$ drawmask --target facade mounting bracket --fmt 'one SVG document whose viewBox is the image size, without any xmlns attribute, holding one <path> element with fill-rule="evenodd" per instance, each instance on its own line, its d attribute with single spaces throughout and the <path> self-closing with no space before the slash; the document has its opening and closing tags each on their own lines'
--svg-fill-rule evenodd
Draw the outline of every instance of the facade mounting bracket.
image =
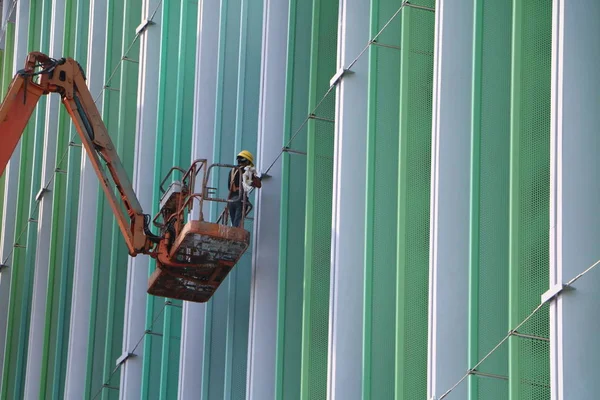
<svg viewBox="0 0 600 400">
<path fill-rule="evenodd" d="M 549 288 L 550 289 L 544 293 L 543 293 L 541 297 L 541 301 L 542 303 L 546 303 L 556 297 L 560 294 L 565 290 L 573 290 L 575 289 L 571 286 L 566 284 L 556 284 Z"/>
<path fill-rule="evenodd" d="M 146 19 L 142 21 L 142 22 L 136 29 L 136 35 L 139 35 L 144 31 L 151 25 L 155 24 L 152 20 Z"/>
<path fill-rule="evenodd" d="M 116 367 L 117 367 L 123 364 L 126 360 L 135 355 L 134 353 L 126 352 L 124 352 L 116 361 Z"/>
<path fill-rule="evenodd" d="M 344 75 L 348 74 L 352 74 L 355 72 L 349 69 L 346 69 L 342 67 L 336 73 L 330 80 L 330 87 L 332 87 L 336 85 L 341 79 Z"/>
</svg>

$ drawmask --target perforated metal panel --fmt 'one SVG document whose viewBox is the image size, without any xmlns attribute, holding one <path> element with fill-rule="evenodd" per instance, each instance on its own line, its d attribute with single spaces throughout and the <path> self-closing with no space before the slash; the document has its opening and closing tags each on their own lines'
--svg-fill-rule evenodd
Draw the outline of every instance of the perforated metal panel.
<svg viewBox="0 0 600 400">
<path fill-rule="evenodd" d="M 277 361 L 276 399 L 293 399 L 299 397 L 301 382 L 303 296 L 304 253 L 306 200 L 304 191 L 306 187 L 307 157 L 301 154 L 286 153 L 282 157 L 282 192 L 281 231 L 279 277 Z M 287 143 L 306 117 L 308 110 L 309 87 L 306 83 L 309 78 L 311 42 L 311 32 L 307 27 L 312 25 L 312 3 L 300 0 L 291 0 L 290 5 L 290 22 L 288 38 L 288 52 L 286 86 L 286 105 L 284 119 L 285 138 L 283 142 Z M 307 152 L 307 131 L 305 127 L 294 139 L 290 147 L 296 151 Z"/>
<path fill-rule="evenodd" d="M 367 165 L 366 236 L 365 295 L 364 304 L 365 319 L 363 389 L 365 398 L 381 399 L 394 397 L 396 375 L 395 371 L 396 329 L 395 325 L 397 264 L 398 166 L 399 130 L 400 58 L 401 17 L 397 16 L 377 39 L 381 46 L 371 46 L 369 56 L 369 76 Z M 372 2 L 371 17 L 371 37 L 377 34 L 399 7 L 396 1 L 381 0 Z"/>
<path fill-rule="evenodd" d="M 307 208 L 306 221 L 304 290 L 301 395 L 303 399 L 322 399 L 326 397 L 327 377 L 329 291 L 333 173 L 334 124 L 335 92 L 331 91 L 315 113 L 318 118 L 310 121 L 308 127 L 307 187 L 306 194 Z M 309 109 L 315 108 L 329 88 L 329 79 L 336 73 L 338 1 L 318 1 L 314 1 L 310 91 L 309 98 Z"/>
<path fill-rule="evenodd" d="M 402 367 L 402 391 L 396 395 L 402 398 L 426 398 L 427 368 L 428 300 L 430 211 L 431 143 L 433 68 L 433 56 L 435 16 L 433 12 L 405 7 L 402 17 L 402 39 L 400 121 L 400 209 L 404 213 L 400 215 L 399 224 L 401 237 L 399 243 L 399 272 L 403 277 L 398 280 L 398 296 L 404 297 L 400 304 L 403 309 L 397 311 L 403 318 L 398 322 L 399 336 L 402 340 Z M 421 1 L 420 5 L 434 7 L 435 1 Z"/>
<path fill-rule="evenodd" d="M 518 0 L 515 4 L 516 26 L 515 34 L 516 50 L 514 68 L 520 73 L 515 84 L 515 115 L 513 155 L 517 169 L 512 177 L 518 181 L 512 183 L 516 197 L 512 199 L 516 206 L 517 214 L 511 217 L 516 223 L 511 234 L 516 235 L 514 242 L 516 249 L 512 262 L 511 301 L 515 302 L 512 312 L 511 325 L 520 322 L 539 304 L 541 294 L 548 289 L 549 237 L 549 169 L 550 121 L 550 73 L 552 0 L 540 0 L 535 2 Z M 512 338 L 511 368 L 514 372 L 511 376 L 511 398 L 543 400 L 550 399 L 549 382 L 549 347 L 547 341 L 525 338 Z M 519 332 L 544 338 L 549 337 L 548 310 L 545 306 L 521 328 Z"/>
<path fill-rule="evenodd" d="M 480 87 L 475 89 L 474 110 L 474 144 L 473 177 L 479 197 L 474 201 L 472 213 L 477 227 L 473 235 L 475 248 L 471 268 L 473 277 L 477 277 L 476 299 L 471 299 L 477 318 L 471 320 L 471 331 L 476 336 L 471 343 L 475 357 L 474 363 L 478 362 L 505 336 L 508 329 L 508 241 L 510 121 L 510 81 L 512 6 L 509 2 L 480 0 L 478 22 L 481 46 L 475 49 L 475 57 L 480 60 L 475 82 Z M 508 398 L 508 381 L 499 377 L 508 378 L 508 345 L 503 345 L 477 369 L 482 372 L 492 374 L 499 378 L 472 378 L 476 390 L 471 392 L 471 399 L 495 399 L 502 400 Z"/>
</svg>

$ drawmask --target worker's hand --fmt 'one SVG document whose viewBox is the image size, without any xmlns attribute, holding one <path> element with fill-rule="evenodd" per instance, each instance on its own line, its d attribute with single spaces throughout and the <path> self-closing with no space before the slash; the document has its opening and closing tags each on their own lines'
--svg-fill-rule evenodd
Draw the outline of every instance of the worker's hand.
<svg viewBox="0 0 600 400">
<path fill-rule="evenodd" d="M 262 187 L 262 183 L 260 178 L 255 175 L 252 179 L 252 186 L 256 188 L 260 188 Z"/>
</svg>

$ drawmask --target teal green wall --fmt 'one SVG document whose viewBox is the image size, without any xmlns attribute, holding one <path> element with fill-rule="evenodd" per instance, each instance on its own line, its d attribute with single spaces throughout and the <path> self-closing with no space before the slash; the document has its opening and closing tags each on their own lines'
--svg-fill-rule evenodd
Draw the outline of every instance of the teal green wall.
<svg viewBox="0 0 600 400">
<path fill-rule="evenodd" d="M 548 283 L 548 256 L 551 0 L 502 2 L 475 0 L 471 183 L 470 249 L 469 362 L 472 366 L 536 306 Z M 362 57 L 368 58 L 366 198 L 364 281 L 364 313 L 355 316 L 363 321 L 362 399 L 426 398 L 433 62 L 435 13 L 406 6 Z M 281 144 L 301 153 L 283 153 L 281 209 L 272 211 L 280 226 L 277 314 L 275 397 L 279 399 L 321 399 L 326 397 L 327 378 L 335 100 L 333 89 L 305 125 L 306 117 L 322 99 L 336 70 L 339 2 L 289 0 L 286 67 L 284 122 L 281 132 Z M 61 399 L 64 395 L 76 232 L 77 212 L 97 215 L 95 264 L 92 282 L 86 388 L 86 398 L 118 399 L 121 374 L 114 361 L 121 356 L 128 254 L 104 194 L 98 193 L 98 209 L 77 210 L 81 148 L 67 115 L 61 109 L 52 192 L 53 199 L 50 258 L 40 398 Z M 256 155 L 264 4 L 257 0 L 222 0 L 216 64 L 218 76 L 213 89 L 216 95 L 214 145 L 205 152 L 216 162 L 233 163 L 236 153 L 245 148 Z M 158 204 L 158 183 L 172 165 L 188 167 L 192 138 L 199 2 L 163 0 L 153 29 L 160 29 L 160 47 L 155 165 L 145 179 L 154 186 L 153 204 Z M 0 398 L 23 397 L 37 231 L 35 196 L 44 183 L 40 181 L 46 106 L 43 98 L 23 137 L 15 233 L 8 233 L 16 245 L 9 261 L 12 275 L 6 344 Z M 202 399 L 245 399 L 252 253 L 248 251 L 206 307 L 204 356 L 197 361 L 202 368 Z M 104 80 L 109 85 L 102 93 L 102 115 L 129 174 L 133 173 L 139 69 L 135 29 L 140 23 L 142 0 L 108 0 Z M 548 399 L 548 342 L 513 337 L 478 368 L 480 372 L 508 376 L 510 380 L 469 377 L 470 399 Z M 142 399 L 169 399 L 177 396 L 183 303 L 149 296 L 147 300 L 141 395 Z M 88 56 L 89 0 L 66 0 L 63 56 L 73 56 L 85 67 Z M 51 0 L 31 0 L 28 49 L 49 51 Z M 401 5 L 394 0 L 370 0 L 370 37 L 378 32 Z M 6 91 L 12 72 L 14 25 L 9 23 L 1 62 L 2 92 Z M 548 312 L 544 308 L 520 331 L 547 338 Z M 213 174 L 213 186 L 226 188 L 226 169 Z M 216 218 L 223 206 L 214 205 L 206 218 Z M 435 0 L 419 0 L 416 4 L 434 8 Z M 252 232 L 252 213 L 245 226 Z M 121 60 L 128 48 L 130 61 Z M 4 186 L 0 180 L 0 205 Z"/>
</svg>

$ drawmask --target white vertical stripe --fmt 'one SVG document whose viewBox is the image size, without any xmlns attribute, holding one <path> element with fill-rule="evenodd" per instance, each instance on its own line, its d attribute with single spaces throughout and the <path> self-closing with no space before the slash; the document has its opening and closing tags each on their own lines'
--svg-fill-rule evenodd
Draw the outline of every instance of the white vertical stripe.
<svg viewBox="0 0 600 400">
<path fill-rule="evenodd" d="M 427 399 L 439 396 L 463 376 L 467 369 L 468 337 L 468 293 L 470 193 L 471 116 L 474 0 L 454 2 L 445 8 L 445 0 L 436 2 L 436 19 L 434 53 L 434 72 L 432 138 L 432 164 L 430 242 L 429 328 L 428 338 L 428 370 Z M 467 386 L 463 385 L 455 389 L 454 398 L 467 398 Z"/>
<path fill-rule="evenodd" d="M 156 146 L 158 87 L 156 83 L 159 78 L 161 28 L 160 24 L 162 7 L 157 8 L 161 0 L 144 0 L 139 23 L 151 17 L 153 12 L 157 9 L 153 19 L 154 24 L 147 27 L 140 35 L 139 72 L 137 100 L 137 113 L 133 176 L 132 183 L 135 192 L 145 213 L 152 214 L 152 201 L 155 188 L 152 173 L 154 166 Z M 143 339 L 145 330 L 148 271 L 150 259 L 148 255 L 139 255 L 134 258 L 128 257 L 127 284 L 125 306 L 122 354 L 131 353 L 136 355 L 126 359 L 121 368 L 120 399 L 140 398 L 142 388 L 143 354 Z"/>
<path fill-rule="evenodd" d="M 219 1 L 202 1 L 199 5 L 198 21 L 194 107 L 195 111 L 193 125 L 192 152 L 192 159 L 206 159 L 210 164 L 213 151 L 216 98 L 217 66 L 220 7 Z M 204 356 L 206 304 L 183 302 L 180 361 L 180 368 L 178 394 L 179 399 L 186 400 L 191 400 L 200 398 L 202 392 L 203 360 Z M 204 204 L 204 216 L 209 215 L 210 205 Z M 195 218 L 199 217 L 197 208 L 191 217 Z"/>
<path fill-rule="evenodd" d="M 366 53 L 352 67 L 354 74 L 344 76 L 337 85 L 335 117 L 335 129 L 331 255 L 328 372 L 328 399 L 360 399 L 362 394 L 362 350 L 363 346 L 362 319 L 363 311 L 363 292 L 357 288 L 363 288 L 364 266 L 365 195 L 363 184 L 366 180 L 366 170 L 355 166 L 366 164 L 366 144 L 368 84 L 368 58 Z M 337 70 L 348 66 L 369 41 L 369 2 L 361 0 L 341 0 L 339 9 Z"/>
<path fill-rule="evenodd" d="M 9 254 L 11 254 L 15 240 L 16 230 L 20 231 L 22 227 L 16 227 L 16 214 L 19 177 L 21 144 L 20 140 L 4 172 L 5 177 L 4 208 L 2 216 L 2 234 L 0 245 L 1 262 L 6 261 L 9 267 L 0 270 L 0 315 L 7 316 L 8 314 L 11 272 Z M 17 2 L 15 28 L 13 73 L 22 68 L 27 54 L 29 11 L 29 0 L 22 0 Z M 4 367 L 4 357 L 7 323 L 7 318 L 0 318 L 0 362 L 0 372 Z"/>
<path fill-rule="evenodd" d="M 82 153 L 75 255 L 68 356 L 65 389 L 65 399 L 85 398 L 85 384 L 91 299 L 91 287 L 94 263 L 95 245 L 95 230 L 97 213 L 98 179 L 86 153 Z M 90 4 L 88 49 L 89 49 L 86 71 L 88 86 L 94 100 L 104 87 L 104 53 L 106 37 L 106 0 L 91 0 Z M 102 107 L 102 95 L 96 104 L 101 111 Z"/>
<path fill-rule="evenodd" d="M 253 239 L 252 282 L 251 288 L 248 351 L 247 386 L 247 399 L 261 400 L 274 397 L 276 371 L 275 366 L 276 357 L 278 276 L 280 222 L 277 217 L 281 204 L 281 165 L 279 161 L 269 172 L 270 178 L 266 180 L 263 188 L 257 191 Z M 287 35 L 281 33 L 287 31 L 288 14 L 289 6 L 288 2 L 265 0 L 263 12 L 263 32 L 260 101 L 257 151 L 258 169 L 263 172 L 279 154 L 281 150 L 283 122 L 285 99 Z"/>
<path fill-rule="evenodd" d="M 24 398 L 33 398 L 39 395 L 45 332 L 46 305 L 48 282 L 50 247 L 52 224 L 53 192 L 54 183 L 47 188 L 51 191 L 43 195 L 39 201 L 37 229 L 37 243 L 36 248 L 32 303 L 31 307 L 30 326 L 24 394 Z M 44 136 L 44 145 L 40 188 L 31 188 L 36 191 L 43 189 L 53 177 L 56 166 L 57 137 L 58 133 L 58 113 L 61 106 L 60 96 L 53 94 L 49 94 L 46 104 Z M 50 43 L 49 52 L 51 57 L 58 58 L 62 56 L 63 46 L 65 7 L 64 0 L 57 0 L 52 3 Z M 58 149 L 61 153 L 67 149 Z"/>
</svg>

